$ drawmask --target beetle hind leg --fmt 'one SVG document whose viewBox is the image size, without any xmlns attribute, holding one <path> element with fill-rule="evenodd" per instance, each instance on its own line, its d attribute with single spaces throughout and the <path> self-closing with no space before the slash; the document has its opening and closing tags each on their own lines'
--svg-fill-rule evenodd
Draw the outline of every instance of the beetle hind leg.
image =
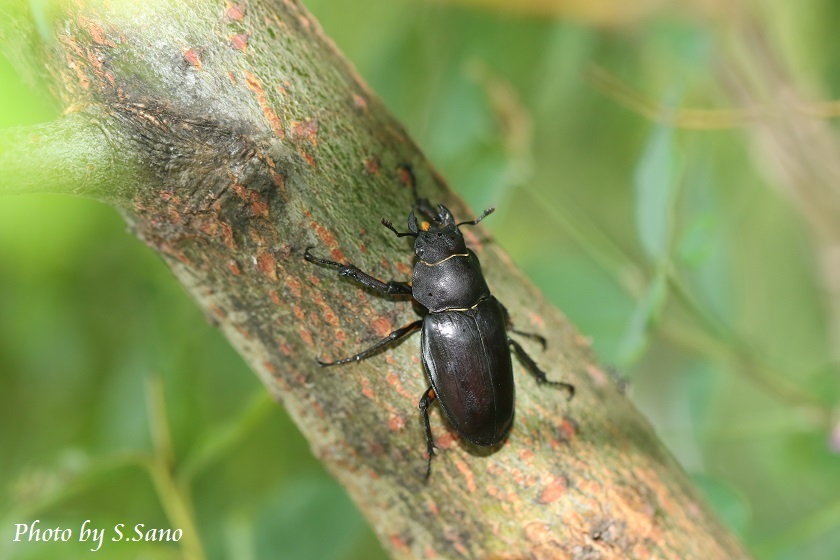
<svg viewBox="0 0 840 560">
<path fill-rule="evenodd" d="M 428 409 L 436 397 L 433 387 L 429 387 L 424 393 L 419 402 L 419 407 L 424 424 L 427 447 L 427 452 L 428 456 L 427 463 L 427 467 L 425 477 L 426 479 L 430 478 L 432 457 L 435 453 L 435 447 L 431 431 Z"/>
<path fill-rule="evenodd" d="M 508 337 L 508 343 L 518 358 L 535 378 L 539 384 L 564 389 L 568 394 L 569 401 L 574 397 L 575 391 L 575 387 L 571 384 L 565 382 L 548 380 L 545 373 L 539 367 L 533 359 L 529 356 L 518 342 Z"/>
</svg>

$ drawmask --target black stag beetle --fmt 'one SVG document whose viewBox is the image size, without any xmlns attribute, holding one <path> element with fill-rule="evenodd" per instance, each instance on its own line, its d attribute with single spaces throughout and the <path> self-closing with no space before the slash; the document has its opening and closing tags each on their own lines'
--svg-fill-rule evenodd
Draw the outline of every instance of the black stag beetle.
<svg viewBox="0 0 840 560">
<path fill-rule="evenodd" d="M 574 395 L 574 385 L 549 379 L 517 341 L 508 336 L 509 312 L 490 292 L 483 276 L 478 258 L 466 245 L 459 227 L 477 224 L 495 210 L 492 206 L 475 220 L 456 223 L 450 210 L 441 204 L 435 210 L 427 199 L 417 196 L 416 182 L 410 168 L 403 168 L 409 177 L 416 204 L 408 218 L 408 232 L 398 232 L 389 220 L 382 218 L 381 223 L 399 237 L 414 236 L 414 251 L 417 258 L 411 282 L 381 281 L 365 273 L 350 263 L 344 264 L 312 256 L 308 247 L 304 255 L 307 261 L 335 268 L 339 274 L 385 295 L 409 295 L 428 312 L 422 318 L 394 331 L 371 347 L 353 356 L 331 362 L 317 361 L 321 367 L 328 367 L 363 360 L 376 353 L 380 348 L 422 329 L 421 342 L 422 361 L 431 385 L 422 395 L 419 405 L 425 429 L 428 456 L 426 478 L 430 475 L 434 445 L 427 410 L 436 398 L 449 422 L 460 436 L 479 446 L 491 446 L 503 440 L 510 430 L 514 415 L 514 383 L 510 348 L 540 384 L 563 388 L 571 399 Z M 537 340 L 545 347 L 545 339 L 539 335 L 510 330 Z"/>
</svg>

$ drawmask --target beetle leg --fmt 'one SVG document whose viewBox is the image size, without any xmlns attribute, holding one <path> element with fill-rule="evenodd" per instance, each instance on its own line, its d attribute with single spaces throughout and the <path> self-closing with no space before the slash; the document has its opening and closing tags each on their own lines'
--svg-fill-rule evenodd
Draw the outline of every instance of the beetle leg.
<svg viewBox="0 0 840 560">
<path fill-rule="evenodd" d="M 340 276 L 346 276 L 367 287 L 382 293 L 389 295 L 396 295 L 401 294 L 410 295 L 412 292 L 411 286 L 406 282 L 390 281 L 386 283 L 371 276 L 363 272 L 354 265 L 350 264 L 342 264 L 337 262 L 319 258 L 314 256 L 309 252 L 311 247 L 306 249 L 304 257 L 307 261 L 332 267 L 337 269 Z"/>
<path fill-rule="evenodd" d="M 509 331 L 521 336 L 529 338 L 536 341 L 541 344 L 544 351 L 547 346 L 547 342 L 545 338 L 539 334 L 524 332 L 514 329 L 510 314 L 507 308 L 500 302 L 498 302 L 504 314 L 506 326 L 507 326 Z"/>
<path fill-rule="evenodd" d="M 418 234 L 417 233 L 409 232 L 398 232 L 391 221 L 383 217 L 381 220 L 381 224 L 390 230 L 398 237 L 404 237 L 409 236 L 417 238 Z"/>
<path fill-rule="evenodd" d="M 570 401 L 575 393 L 575 387 L 569 383 L 557 381 L 552 381 L 548 380 L 545 374 L 534 361 L 525 351 L 518 342 L 508 337 L 508 343 L 511 347 L 519 359 L 534 376 L 539 384 L 544 384 L 564 389 L 568 392 Z"/>
<path fill-rule="evenodd" d="M 318 364 L 322 367 L 328 367 L 356 361 L 360 361 L 369 357 L 382 347 L 396 340 L 403 338 L 418 329 L 422 326 L 423 320 L 422 319 L 413 322 L 401 328 L 394 331 L 383 339 L 379 341 L 369 348 L 351 357 L 332 362 L 325 362 L 317 360 Z"/>
<path fill-rule="evenodd" d="M 408 183 L 412 190 L 412 193 L 415 200 L 415 208 L 429 220 L 427 221 L 433 221 L 437 215 L 437 211 L 432 206 L 428 199 L 424 197 L 420 197 L 417 188 L 417 181 L 414 173 L 413 168 L 410 164 L 403 164 L 399 166 L 398 171 L 404 174 L 403 180 Z"/>
<path fill-rule="evenodd" d="M 430 386 L 424 393 L 420 400 L 419 407 L 424 424 L 427 446 L 427 456 L 428 454 L 427 466 L 425 478 L 428 479 L 431 472 L 431 461 L 434 454 L 435 447 L 431 431 L 428 409 L 436 397 L 435 390 Z"/>
</svg>

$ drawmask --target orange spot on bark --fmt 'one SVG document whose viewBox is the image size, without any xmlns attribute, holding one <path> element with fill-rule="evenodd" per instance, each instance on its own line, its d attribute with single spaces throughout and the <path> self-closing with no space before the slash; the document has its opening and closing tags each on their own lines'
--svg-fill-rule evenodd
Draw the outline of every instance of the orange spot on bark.
<svg viewBox="0 0 840 560">
<path fill-rule="evenodd" d="M 338 245 L 337 241 L 334 235 L 327 228 L 320 224 L 314 221 L 310 221 L 309 225 L 315 232 L 324 244 L 328 247 L 332 248 Z"/>
<path fill-rule="evenodd" d="M 377 333 L 383 338 L 389 334 L 394 330 L 391 321 L 385 317 L 379 317 L 373 321 L 371 325 Z"/>
<path fill-rule="evenodd" d="M 227 315 L 226 316 L 226 312 L 219 307 L 211 303 L 210 308 L 211 312 L 220 319 L 225 319 Z"/>
<path fill-rule="evenodd" d="M 230 36 L 230 40 L 231 46 L 235 49 L 240 51 L 244 51 L 247 49 L 249 36 L 245 33 L 241 33 Z"/>
<path fill-rule="evenodd" d="M 236 328 L 239 333 L 245 338 L 249 340 L 253 338 L 251 334 L 245 327 L 241 325 L 237 325 Z"/>
<path fill-rule="evenodd" d="M 526 524 L 523 531 L 527 539 L 532 542 L 539 543 L 545 542 L 551 538 L 550 526 L 542 521 L 537 521 Z"/>
<path fill-rule="evenodd" d="M 322 418 L 326 416 L 323 409 L 317 401 L 312 401 L 311 406 L 315 411 L 318 416 Z"/>
<path fill-rule="evenodd" d="M 379 159 L 375 156 L 371 156 L 364 160 L 364 167 L 366 172 L 370 175 L 378 175 L 380 168 L 380 163 Z"/>
<path fill-rule="evenodd" d="M 526 462 L 530 461 L 534 456 L 534 452 L 529 449 L 524 449 L 519 453 L 520 459 L 521 459 Z"/>
<path fill-rule="evenodd" d="M 241 274 L 238 264 L 235 260 L 231 259 L 227 262 L 228 266 L 228 267 L 233 274 L 237 276 Z"/>
<path fill-rule="evenodd" d="M 335 313 L 334 313 L 332 309 L 323 299 L 319 299 L 318 304 L 321 308 L 323 312 L 323 318 L 326 323 L 330 325 L 335 327 L 339 325 L 339 320 Z"/>
<path fill-rule="evenodd" d="M 300 307 L 296 305 L 293 309 L 293 312 L 297 319 L 302 320 L 304 319 L 305 315 L 303 311 Z"/>
<path fill-rule="evenodd" d="M 243 4 L 235 4 L 231 5 L 227 8 L 225 16 L 228 20 L 233 21 L 243 21 L 246 11 L 246 4 L 242 3 Z"/>
<path fill-rule="evenodd" d="M 437 447 L 444 449 L 448 449 L 453 446 L 454 440 L 454 436 L 449 432 L 445 432 L 444 434 L 438 437 L 435 443 Z"/>
<path fill-rule="evenodd" d="M 314 156 L 307 151 L 299 147 L 298 153 L 310 166 L 314 167 L 317 165 L 317 161 L 315 160 Z"/>
<path fill-rule="evenodd" d="M 314 347 L 314 342 L 312 337 L 310 333 L 304 329 L 300 329 L 299 334 L 302 340 L 310 347 Z"/>
<path fill-rule="evenodd" d="M 183 55 L 185 61 L 190 65 L 197 69 L 201 69 L 202 63 L 199 50 L 194 48 L 191 48 L 184 50 Z"/>
<path fill-rule="evenodd" d="M 397 432 L 403 429 L 405 425 L 405 419 L 400 415 L 394 415 L 389 418 L 388 423 L 389 429 L 394 432 Z"/>
<path fill-rule="evenodd" d="M 412 268 L 400 261 L 395 263 L 395 265 L 397 270 L 402 274 L 407 276 L 411 276 L 413 271 Z"/>
<path fill-rule="evenodd" d="M 538 498 L 538 502 L 542 504 L 550 504 L 560 499 L 566 492 L 568 486 L 565 477 L 557 476 L 552 479 L 542 490 Z"/>
<path fill-rule="evenodd" d="M 373 400 L 374 394 L 369 380 L 365 378 L 361 379 L 362 390 L 362 394 L 369 399 Z"/>
<path fill-rule="evenodd" d="M 409 552 L 409 548 L 407 544 L 403 538 L 399 535 L 392 535 L 388 538 L 392 546 L 400 551 L 405 554 Z"/>
<path fill-rule="evenodd" d="M 106 44 L 106 42 L 110 44 L 110 46 L 115 46 L 114 42 L 107 41 L 104 30 L 98 25 L 94 23 L 89 23 L 88 30 L 91 36 L 91 39 L 96 43 L 100 45 Z"/>
<path fill-rule="evenodd" d="M 313 146 L 317 146 L 318 121 L 311 119 L 307 119 L 303 121 L 293 121 L 290 123 L 291 133 L 293 137 L 296 141 L 309 141 Z"/>
<path fill-rule="evenodd" d="M 568 441 L 573 440 L 577 433 L 577 424 L 573 421 L 567 418 L 564 418 L 559 426 L 561 435 L 564 441 Z"/>
<path fill-rule="evenodd" d="M 287 343 L 283 342 L 279 346 L 280 351 L 286 356 L 288 357 L 292 356 L 294 352 L 293 351 L 292 347 Z"/>
<path fill-rule="evenodd" d="M 366 98 L 358 94 L 354 93 L 352 94 L 353 104 L 354 108 L 360 111 L 366 111 L 368 108 L 368 104 Z"/>
<path fill-rule="evenodd" d="M 413 399 L 413 395 L 407 391 L 401 383 L 398 377 L 394 371 L 390 371 L 386 377 L 388 384 L 392 386 L 397 393 L 405 398 L 409 399 Z"/>
<path fill-rule="evenodd" d="M 278 188 L 280 190 L 283 197 L 286 198 L 285 179 L 283 175 L 277 172 L 274 168 L 270 168 L 269 173 L 274 183 Z"/>
<path fill-rule="evenodd" d="M 301 298 L 301 285 L 299 281 L 293 277 L 289 277 L 287 280 L 286 285 L 289 290 L 294 298 Z"/>
<path fill-rule="evenodd" d="M 265 201 L 258 197 L 258 199 L 254 200 L 251 204 L 250 208 L 254 215 L 265 218 L 269 218 L 269 206 Z"/>
<path fill-rule="evenodd" d="M 266 251 L 260 254 L 257 258 L 257 266 L 261 273 L 268 279 L 274 282 L 278 280 L 276 268 L 277 264 L 275 257 L 271 252 Z"/>
<path fill-rule="evenodd" d="M 275 305 L 281 305 L 282 301 L 277 291 L 275 290 L 269 290 L 269 295 L 272 301 Z"/>
<path fill-rule="evenodd" d="M 604 371 L 598 367 L 591 364 L 587 366 L 587 372 L 590 376 L 594 382 L 596 386 L 602 387 L 608 384 L 609 382 L 608 378 Z"/>
<path fill-rule="evenodd" d="M 436 516 L 439 515 L 439 511 L 438 507 L 435 502 L 431 499 L 427 499 L 426 502 L 427 509 L 431 514 Z"/>
<path fill-rule="evenodd" d="M 247 71 L 243 71 L 248 88 L 254 92 L 266 118 L 269 122 L 270 126 L 277 137 L 283 139 L 285 135 L 281 122 L 275 111 L 270 107 L 261 82 L 253 73 Z"/>
<path fill-rule="evenodd" d="M 225 245 L 230 249 L 236 249 L 236 244 L 233 236 L 233 232 L 232 228 L 229 224 L 222 222 L 221 224 Z"/>
<path fill-rule="evenodd" d="M 271 362 L 267 361 L 263 361 L 263 367 L 268 371 L 271 373 L 276 376 L 279 373 L 277 369 Z"/>
<path fill-rule="evenodd" d="M 468 465 L 463 461 L 457 461 L 456 466 L 459 471 L 464 477 L 466 482 L 467 488 L 470 493 L 474 493 L 476 489 L 475 481 L 474 476 Z"/>
<path fill-rule="evenodd" d="M 530 319 L 532 323 L 540 329 L 545 329 L 545 322 L 542 316 L 537 313 L 532 311 L 530 314 Z"/>
</svg>

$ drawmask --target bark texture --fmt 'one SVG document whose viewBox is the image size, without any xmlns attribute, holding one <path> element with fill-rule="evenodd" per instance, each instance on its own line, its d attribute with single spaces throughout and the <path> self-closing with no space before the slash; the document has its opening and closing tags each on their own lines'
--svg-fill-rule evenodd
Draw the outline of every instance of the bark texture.
<svg viewBox="0 0 840 560">
<path fill-rule="evenodd" d="M 549 339 L 547 352 L 527 340 L 522 342 L 553 379 L 575 383 L 578 397 L 567 405 L 563 393 L 538 386 L 514 359 L 518 412 L 507 442 L 491 450 L 474 449 L 457 438 L 433 406 L 432 427 L 439 448 L 430 481 L 424 482 L 424 437 L 417 404 L 427 384 L 419 359 L 419 336 L 366 361 L 337 368 L 319 369 L 313 358 L 334 359 L 349 356 L 417 317 L 407 300 L 390 301 L 302 260 L 307 246 L 320 256 L 353 263 L 381 279 L 409 280 L 412 264 L 410 245 L 378 224 L 381 215 L 402 227 L 413 200 L 400 165 L 411 164 L 417 172 L 421 194 L 449 206 L 462 221 L 474 216 L 446 187 L 407 135 L 353 71 L 305 9 L 292 0 L 110 2 L 75 1 L 38 15 L 16 10 L 0 28 L 6 51 L 32 80 L 49 89 L 86 142 L 101 141 L 85 165 L 95 177 L 114 168 L 112 182 L 98 180 L 77 190 L 118 206 L 134 233 L 165 259 L 181 282 L 221 327 L 279 402 L 285 405 L 311 443 L 314 452 L 349 491 L 394 558 L 667 558 L 730 559 L 747 557 L 737 540 L 714 518 L 646 422 L 597 365 L 588 341 L 515 269 L 499 246 L 479 227 L 464 232 L 482 262 L 491 290 L 510 310 L 518 329 L 539 332 Z M 30 154 L 61 140 L 61 122 L 26 142 Z"/>
</svg>

